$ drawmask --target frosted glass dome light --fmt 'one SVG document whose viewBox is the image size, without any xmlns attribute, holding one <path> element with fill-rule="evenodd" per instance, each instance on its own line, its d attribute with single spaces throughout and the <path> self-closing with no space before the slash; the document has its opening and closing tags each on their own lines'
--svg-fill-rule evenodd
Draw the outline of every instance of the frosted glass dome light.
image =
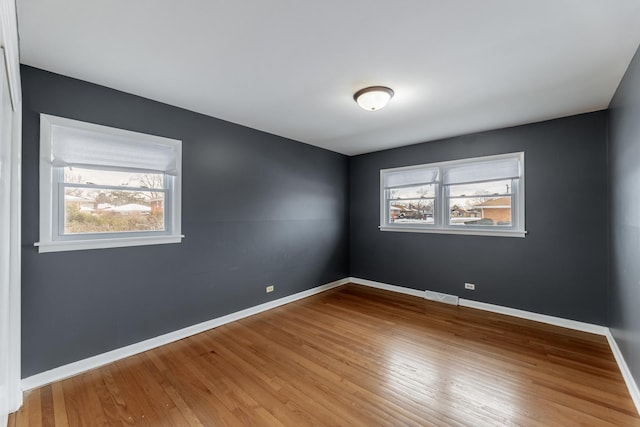
<svg viewBox="0 0 640 427">
<path fill-rule="evenodd" d="M 380 86 L 374 86 L 370 87 L 364 88 L 354 93 L 354 99 L 359 106 L 368 111 L 376 111 L 385 107 L 394 95 L 394 91 L 388 87 Z"/>
</svg>

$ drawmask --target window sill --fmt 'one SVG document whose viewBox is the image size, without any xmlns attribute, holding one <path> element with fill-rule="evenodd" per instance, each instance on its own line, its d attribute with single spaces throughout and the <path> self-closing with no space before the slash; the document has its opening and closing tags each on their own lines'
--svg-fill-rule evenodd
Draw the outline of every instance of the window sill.
<svg viewBox="0 0 640 427">
<path fill-rule="evenodd" d="M 475 229 L 464 229 L 436 228 L 401 226 L 379 226 L 380 231 L 404 232 L 417 233 L 449 234 L 463 235 L 486 236 L 509 237 L 525 238 L 527 231 L 503 230 Z"/>
<path fill-rule="evenodd" d="M 48 242 L 37 242 L 33 245 L 38 248 L 39 253 L 82 250 L 110 248 L 139 246 L 163 244 L 180 243 L 184 235 L 177 235 L 173 236 L 163 236 L 141 237 L 83 240 L 50 241 Z"/>
</svg>

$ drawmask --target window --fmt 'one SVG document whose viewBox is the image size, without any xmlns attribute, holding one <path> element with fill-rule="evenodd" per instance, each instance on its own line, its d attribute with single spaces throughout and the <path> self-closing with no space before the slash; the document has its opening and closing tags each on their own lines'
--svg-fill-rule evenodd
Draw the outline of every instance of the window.
<svg viewBox="0 0 640 427">
<path fill-rule="evenodd" d="M 381 231 L 425 232 L 459 234 L 492 235 L 522 237 L 526 234 L 524 227 L 524 152 L 381 170 Z"/>
<path fill-rule="evenodd" d="M 40 240 L 36 244 L 41 252 L 104 248 L 181 242 L 181 141 L 41 114 L 40 147 Z"/>
</svg>

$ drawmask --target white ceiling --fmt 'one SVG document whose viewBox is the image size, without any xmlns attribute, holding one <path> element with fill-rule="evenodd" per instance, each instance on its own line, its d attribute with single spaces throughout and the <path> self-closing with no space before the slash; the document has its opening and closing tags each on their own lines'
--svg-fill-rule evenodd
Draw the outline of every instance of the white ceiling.
<svg viewBox="0 0 640 427">
<path fill-rule="evenodd" d="M 289 0 L 90 0 L 18 0 L 21 63 L 128 92 L 345 154 L 352 155 L 446 137 L 604 109 L 606 109 L 640 41 L 640 0 L 398 0 L 333 0 L 311 1 Z M 351 97 L 356 90 L 369 85 L 387 85 L 397 93 L 386 109 L 370 113 L 359 108 Z"/>
</svg>

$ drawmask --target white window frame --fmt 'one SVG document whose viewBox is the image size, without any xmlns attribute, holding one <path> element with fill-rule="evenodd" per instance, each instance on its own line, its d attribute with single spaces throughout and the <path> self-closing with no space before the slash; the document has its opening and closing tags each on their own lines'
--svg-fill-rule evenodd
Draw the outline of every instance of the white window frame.
<svg viewBox="0 0 640 427">
<path fill-rule="evenodd" d="M 181 141 L 177 140 L 120 129 L 44 114 L 40 115 L 40 241 L 35 243 L 40 253 L 50 252 L 124 247 L 176 243 L 180 243 L 183 237 L 181 230 Z M 60 200 L 64 193 L 61 189 L 64 184 L 64 167 L 54 165 L 52 161 L 53 139 L 53 130 L 55 126 L 97 133 L 102 137 L 129 141 L 138 145 L 147 144 L 151 147 L 159 144 L 171 148 L 175 154 L 175 171 L 170 175 L 165 174 L 164 182 L 165 202 L 165 229 L 160 231 L 123 232 L 65 235 L 63 231 L 64 205 Z M 100 167 L 106 170 L 135 171 L 117 164 Z"/>
<path fill-rule="evenodd" d="M 525 229 L 525 191 L 524 152 L 517 152 L 504 154 L 471 158 L 442 162 L 387 169 L 380 170 L 380 224 L 379 229 L 383 231 L 425 233 L 454 234 L 511 237 L 524 237 L 527 233 Z M 463 165 L 472 165 L 476 163 L 484 163 L 506 159 L 516 159 L 519 164 L 519 176 L 513 181 L 518 185 L 513 185 L 511 190 L 512 210 L 512 222 L 511 226 L 455 225 L 449 225 L 448 198 L 449 185 L 443 183 L 443 177 L 449 169 Z M 385 184 L 391 173 L 413 172 L 419 175 L 420 171 L 437 170 L 436 177 L 428 182 L 413 183 L 410 185 L 435 184 L 434 219 L 434 224 L 405 224 L 393 223 L 389 221 L 388 197 L 389 191 Z M 480 183 L 484 181 L 469 181 L 469 183 Z"/>
</svg>

